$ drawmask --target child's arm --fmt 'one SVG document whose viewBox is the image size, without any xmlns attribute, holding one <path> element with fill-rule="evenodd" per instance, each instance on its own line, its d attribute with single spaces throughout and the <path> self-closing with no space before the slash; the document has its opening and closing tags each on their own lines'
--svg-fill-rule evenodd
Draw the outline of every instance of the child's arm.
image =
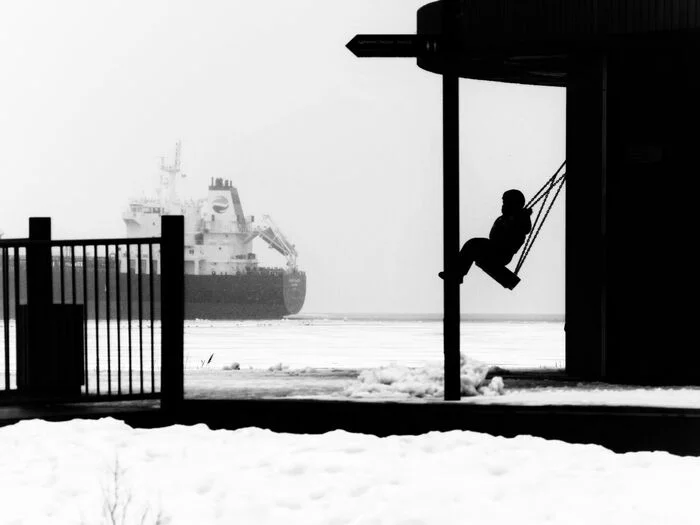
<svg viewBox="0 0 700 525">
<path fill-rule="evenodd" d="M 489 239 L 494 242 L 498 243 L 503 241 L 507 236 L 509 227 L 505 216 L 499 216 L 495 221 L 490 231 L 489 235 Z"/>
<path fill-rule="evenodd" d="M 531 224 L 529 214 L 521 216 L 510 215 L 510 216 L 503 215 L 497 218 L 490 232 L 489 237 L 495 243 L 511 245 L 514 241 L 520 241 L 521 237 L 529 232 L 531 228 Z"/>
</svg>

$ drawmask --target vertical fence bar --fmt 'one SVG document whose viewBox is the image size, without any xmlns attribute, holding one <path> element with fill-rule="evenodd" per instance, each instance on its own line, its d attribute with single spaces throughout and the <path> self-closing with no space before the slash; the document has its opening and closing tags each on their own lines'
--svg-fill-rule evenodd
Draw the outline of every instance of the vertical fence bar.
<svg viewBox="0 0 700 525">
<path fill-rule="evenodd" d="M 107 364 L 108 386 L 108 394 L 112 395 L 111 376 L 111 351 L 110 328 L 110 277 L 109 254 L 108 245 L 105 245 L 105 279 L 106 315 L 106 332 L 107 354 Z"/>
<path fill-rule="evenodd" d="M 15 296 L 15 305 L 14 309 L 16 333 L 17 335 L 18 320 L 20 305 L 21 290 L 20 273 L 20 254 L 19 247 L 15 246 L 14 249 L 14 280 L 15 284 L 14 288 Z M 16 378 L 18 377 L 19 371 L 18 369 L 17 372 Z M 19 366 L 16 362 L 16 367 L 20 367 Z M 25 253 L 26 256 L 26 250 Z"/>
<path fill-rule="evenodd" d="M 2 290 L 3 310 L 4 336 L 5 379 L 5 390 L 10 390 L 10 334 L 9 323 L 10 319 L 9 281 L 9 256 L 8 252 L 9 248 L 2 248 L 2 280 L 3 286 Z"/>
<path fill-rule="evenodd" d="M 14 248 L 14 306 L 15 332 L 17 336 L 18 319 L 21 299 L 21 289 L 22 291 L 20 276 L 20 248 L 16 245 Z M 18 368 L 17 360 L 15 360 L 16 371 L 16 380 L 17 382 L 18 373 L 17 366 Z M 15 359 L 17 356 L 15 352 Z"/>
<path fill-rule="evenodd" d="M 96 391 L 98 396 L 100 393 L 100 381 L 99 358 L 99 290 L 98 267 L 98 246 L 96 243 L 93 247 L 94 292 L 94 297 L 95 305 L 94 303 L 95 321 L 95 337 L 96 359 Z"/>
<path fill-rule="evenodd" d="M 14 267 L 15 289 L 15 321 L 17 318 L 19 308 L 21 295 L 20 268 L 20 249 L 18 246 L 14 246 Z"/>
<path fill-rule="evenodd" d="M 126 281 L 127 291 L 127 314 L 128 336 L 128 351 L 129 373 L 129 393 L 133 394 L 132 375 L 132 340 L 131 319 L 132 315 L 131 308 L 131 257 L 130 244 L 127 244 L 127 277 Z"/>
<path fill-rule="evenodd" d="M 118 381 L 117 388 L 118 394 L 122 394 L 121 383 L 121 304 L 120 306 L 121 300 L 120 288 L 119 245 L 115 245 L 116 256 L 115 261 L 116 287 L 115 291 L 117 300 L 116 303 L 117 341 L 117 369 Z"/>
<path fill-rule="evenodd" d="M 161 249 L 160 253 L 161 267 L 161 376 L 161 385 L 162 405 L 165 410 L 176 411 L 184 398 L 184 355 L 183 351 L 184 299 L 184 216 L 162 216 Z"/>
<path fill-rule="evenodd" d="M 60 289 L 61 305 L 65 304 L 65 287 L 64 264 L 64 251 L 63 246 L 59 246 L 60 254 L 59 260 L 60 270 Z"/>
<path fill-rule="evenodd" d="M 71 291 L 72 295 L 71 296 L 72 304 L 76 304 L 76 284 L 75 261 L 75 246 L 71 245 Z"/>
<path fill-rule="evenodd" d="M 89 394 L 89 380 L 88 357 L 88 306 L 87 283 L 87 272 L 88 274 L 86 245 L 82 244 L 82 263 L 83 285 L 83 302 L 85 315 L 84 324 L 84 338 L 85 342 L 84 361 L 85 389 L 85 393 Z"/>
<path fill-rule="evenodd" d="M 76 273 L 75 250 L 75 246 L 71 244 L 70 248 L 71 270 L 71 304 L 77 305 L 76 287 Z M 87 339 L 83 340 L 82 352 L 86 354 L 87 348 Z M 83 317 L 87 316 L 86 315 L 86 307 L 83 307 Z M 83 318 L 83 323 L 87 322 Z"/>
<path fill-rule="evenodd" d="M 155 300 L 154 293 L 153 270 L 153 245 L 152 241 L 149 245 L 149 295 L 150 319 L 151 323 L 150 328 L 151 373 L 151 392 L 155 394 L 155 373 L 154 368 L 155 364 L 154 355 L 154 305 Z"/>
<path fill-rule="evenodd" d="M 139 353 L 140 371 L 139 369 L 140 377 L 140 391 L 143 395 L 144 391 L 143 362 L 143 331 L 142 326 L 143 318 L 142 305 L 143 301 L 142 288 L 142 246 L 139 242 L 137 246 L 138 266 L 138 288 L 137 286 L 138 294 L 138 304 L 139 336 Z"/>
</svg>

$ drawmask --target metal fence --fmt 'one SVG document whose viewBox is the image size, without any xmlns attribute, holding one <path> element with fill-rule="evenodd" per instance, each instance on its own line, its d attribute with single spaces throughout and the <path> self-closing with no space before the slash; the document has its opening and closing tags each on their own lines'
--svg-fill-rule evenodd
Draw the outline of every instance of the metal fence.
<svg viewBox="0 0 700 525">
<path fill-rule="evenodd" d="M 0 264 L 2 303 L 2 346 L 0 390 L 14 396 L 33 392 L 38 385 L 42 393 L 93 399 L 147 398 L 160 397 L 163 392 L 163 343 L 174 336 L 164 336 L 164 330 L 182 330 L 183 319 L 177 319 L 177 302 L 181 295 L 184 303 L 183 280 L 170 270 L 169 263 L 160 263 L 166 237 L 177 246 L 170 247 L 171 258 L 182 244 L 182 238 L 168 226 L 175 217 L 163 218 L 163 237 L 66 240 L 50 240 L 50 221 L 46 219 L 30 219 L 30 238 L 0 240 Z M 183 350 L 171 347 L 174 358 Z M 175 333 L 175 344 L 182 338 Z"/>
</svg>

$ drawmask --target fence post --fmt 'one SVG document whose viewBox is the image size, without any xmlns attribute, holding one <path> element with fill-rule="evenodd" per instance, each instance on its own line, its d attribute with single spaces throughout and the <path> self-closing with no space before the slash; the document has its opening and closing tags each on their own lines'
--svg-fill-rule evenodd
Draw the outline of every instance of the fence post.
<svg viewBox="0 0 700 525">
<path fill-rule="evenodd" d="M 51 249 L 49 245 L 41 246 L 32 245 L 31 242 L 27 249 L 27 303 L 30 308 L 41 305 L 51 305 L 53 298 Z M 50 241 L 51 237 L 51 219 L 47 217 L 31 217 L 29 221 L 29 241 Z"/>
<path fill-rule="evenodd" d="M 44 393 L 50 381 L 50 367 L 52 346 L 51 341 L 51 332 L 47 327 L 51 321 L 49 312 L 53 299 L 51 248 L 49 244 L 34 244 L 30 241 L 51 241 L 51 219 L 47 217 L 31 217 L 29 221 L 29 244 L 26 250 L 26 262 L 27 296 L 26 319 L 21 319 L 18 311 L 18 325 L 22 324 L 26 330 L 19 339 L 23 339 L 18 374 L 18 386 L 28 393 Z"/>
<path fill-rule="evenodd" d="M 161 246 L 160 250 L 161 272 L 161 383 L 162 408 L 169 411 L 176 411 L 184 398 L 184 282 L 184 216 L 163 216 L 161 224 Z"/>
</svg>

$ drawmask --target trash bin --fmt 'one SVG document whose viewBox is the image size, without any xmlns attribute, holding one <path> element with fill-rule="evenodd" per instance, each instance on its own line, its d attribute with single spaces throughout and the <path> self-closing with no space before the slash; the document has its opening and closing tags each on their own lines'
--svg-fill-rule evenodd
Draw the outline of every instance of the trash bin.
<svg viewBox="0 0 700 525">
<path fill-rule="evenodd" d="M 17 314 L 17 385 L 20 393 L 32 396 L 39 395 L 48 399 L 79 396 L 84 382 L 84 353 L 85 349 L 84 332 L 84 305 L 68 305 L 56 304 L 29 308 L 27 305 L 20 305 Z"/>
</svg>

